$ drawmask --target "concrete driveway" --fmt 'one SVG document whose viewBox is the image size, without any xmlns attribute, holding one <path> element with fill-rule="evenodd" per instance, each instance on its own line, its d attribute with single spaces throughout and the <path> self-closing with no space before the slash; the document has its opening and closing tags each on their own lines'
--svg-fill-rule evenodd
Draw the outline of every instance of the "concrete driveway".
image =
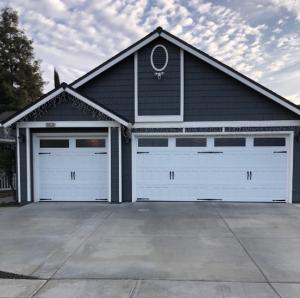
<svg viewBox="0 0 300 298">
<path fill-rule="evenodd" d="M 258 298 L 273 297 L 294 298 L 300 296 L 300 207 L 284 204 L 179 203 L 144 203 L 113 205 L 97 203 L 37 203 L 20 208 L 0 208 L 0 270 L 39 278 L 37 279 L 0 279 L 0 297 L 98 297 L 129 297 L 140 298 L 163 297 L 213 298 L 218 297 L 249 297 Z"/>
</svg>

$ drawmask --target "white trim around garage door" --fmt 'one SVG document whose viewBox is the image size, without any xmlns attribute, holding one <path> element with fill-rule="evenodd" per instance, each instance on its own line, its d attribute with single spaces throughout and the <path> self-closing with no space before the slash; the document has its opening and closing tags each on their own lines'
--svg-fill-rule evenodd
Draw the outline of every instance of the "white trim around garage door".
<svg viewBox="0 0 300 298">
<path fill-rule="evenodd" d="M 157 136 L 162 137 L 187 136 L 212 136 L 216 135 L 223 136 L 237 136 L 241 135 L 254 136 L 270 136 L 274 135 L 279 136 L 284 136 L 288 138 L 287 147 L 288 145 L 288 153 L 287 176 L 288 194 L 287 203 L 292 203 L 293 181 L 293 157 L 294 135 L 294 131 L 272 131 L 268 132 L 240 132 L 238 133 L 234 132 L 222 133 L 218 132 L 214 133 L 170 133 L 133 133 L 132 136 L 132 202 L 136 202 L 136 155 L 137 137 L 153 137 Z"/>
<path fill-rule="evenodd" d="M 17 185 L 18 203 L 22 202 L 21 201 L 21 191 L 20 184 L 21 186 L 20 179 L 20 146 L 19 142 L 20 142 L 19 138 L 20 134 L 19 133 L 19 128 L 17 124 L 16 131 L 16 144 L 17 162 Z"/>
<path fill-rule="evenodd" d="M 107 186 L 108 202 L 111 202 L 111 179 L 110 175 L 111 171 L 111 155 L 110 151 L 111 147 L 110 132 L 110 127 L 107 133 L 34 133 L 33 136 L 33 143 L 32 141 L 33 147 L 32 153 L 33 161 L 33 175 L 31 175 L 33 180 L 33 201 L 38 203 L 39 199 L 39 166 L 37 158 L 35 158 L 39 149 L 38 142 L 40 138 L 54 138 L 79 137 L 103 137 L 107 138 L 107 157 L 108 169 L 107 173 L 108 177 L 107 182 Z"/>
</svg>

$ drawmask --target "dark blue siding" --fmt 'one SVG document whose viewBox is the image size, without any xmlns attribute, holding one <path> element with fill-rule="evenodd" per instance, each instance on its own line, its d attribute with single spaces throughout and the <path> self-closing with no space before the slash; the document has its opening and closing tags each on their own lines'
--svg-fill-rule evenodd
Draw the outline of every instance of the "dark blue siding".
<svg viewBox="0 0 300 298">
<path fill-rule="evenodd" d="M 26 144 L 28 140 L 26 138 L 26 130 L 25 128 L 21 128 L 20 130 L 19 128 L 19 134 L 23 141 L 17 140 L 19 143 L 20 166 L 20 194 L 21 198 L 20 199 L 22 204 L 27 203 L 27 155 Z"/>
<path fill-rule="evenodd" d="M 138 51 L 138 114 L 142 116 L 145 115 L 180 115 L 180 49 L 172 44 L 160 38 Z M 154 76 L 155 70 L 152 68 L 150 60 L 151 52 L 153 47 L 158 44 L 163 44 L 167 49 L 169 57 L 168 64 L 160 81 Z"/>
<path fill-rule="evenodd" d="M 184 102 L 184 121 L 229 121 L 260 120 L 281 120 L 300 119 L 297 115 L 264 96 L 253 90 L 227 75 L 195 57 L 185 52 L 185 73 Z"/>
<path fill-rule="evenodd" d="M 134 122 L 134 69 L 133 54 L 127 58 L 98 76 L 78 88 L 79 92 L 91 99 L 102 104 L 109 109 L 131 121 L 129 122 Z"/>
<path fill-rule="evenodd" d="M 90 113 L 86 113 L 79 109 L 74 107 L 71 102 L 62 102 L 56 106 L 51 108 L 43 115 L 36 120 L 41 121 L 92 121 L 96 120 Z"/>
<path fill-rule="evenodd" d="M 118 128 L 111 128 L 111 202 L 114 203 L 119 203 L 119 143 Z"/>
<path fill-rule="evenodd" d="M 293 203 L 300 203 L 300 143 L 299 141 L 295 139 L 294 142 L 294 154 L 293 159 L 294 157 L 293 170 Z"/>
<path fill-rule="evenodd" d="M 125 202 L 131 202 L 132 200 L 132 163 L 131 165 L 132 159 L 132 154 L 131 150 L 132 150 L 131 142 L 125 142 L 123 139 L 122 146 L 122 201 Z"/>
</svg>

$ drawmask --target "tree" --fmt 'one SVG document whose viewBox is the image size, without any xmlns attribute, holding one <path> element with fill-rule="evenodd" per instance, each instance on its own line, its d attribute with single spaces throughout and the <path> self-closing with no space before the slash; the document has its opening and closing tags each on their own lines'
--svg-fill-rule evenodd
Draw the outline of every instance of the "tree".
<svg viewBox="0 0 300 298">
<path fill-rule="evenodd" d="M 8 110 L 17 110 L 41 96 L 44 83 L 41 73 L 40 66 L 40 61 L 34 58 L 32 40 L 28 39 L 25 34 L 24 31 L 19 28 L 18 15 L 16 11 L 8 7 L 1 9 L 0 16 L 0 112 Z"/>
<path fill-rule="evenodd" d="M 59 75 L 55 68 L 54 69 L 54 87 L 57 88 L 60 84 L 60 80 Z"/>
</svg>

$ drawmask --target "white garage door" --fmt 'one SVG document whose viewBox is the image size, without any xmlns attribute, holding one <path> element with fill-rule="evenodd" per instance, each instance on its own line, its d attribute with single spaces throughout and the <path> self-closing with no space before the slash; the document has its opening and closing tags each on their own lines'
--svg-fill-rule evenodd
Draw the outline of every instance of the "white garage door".
<svg viewBox="0 0 300 298">
<path fill-rule="evenodd" d="M 107 167 L 108 163 L 107 156 L 107 141 L 105 137 L 45 137 L 37 139 L 36 147 L 37 177 L 37 185 L 36 190 L 38 195 L 38 199 L 42 201 L 107 201 Z"/>
<path fill-rule="evenodd" d="M 138 138 L 136 150 L 136 194 L 137 200 L 185 201 L 210 200 L 264 202 L 287 200 L 288 192 L 287 184 L 288 158 L 287 141 L 285 137 L 245 137 L 206 137 Z"/>
</svg>

